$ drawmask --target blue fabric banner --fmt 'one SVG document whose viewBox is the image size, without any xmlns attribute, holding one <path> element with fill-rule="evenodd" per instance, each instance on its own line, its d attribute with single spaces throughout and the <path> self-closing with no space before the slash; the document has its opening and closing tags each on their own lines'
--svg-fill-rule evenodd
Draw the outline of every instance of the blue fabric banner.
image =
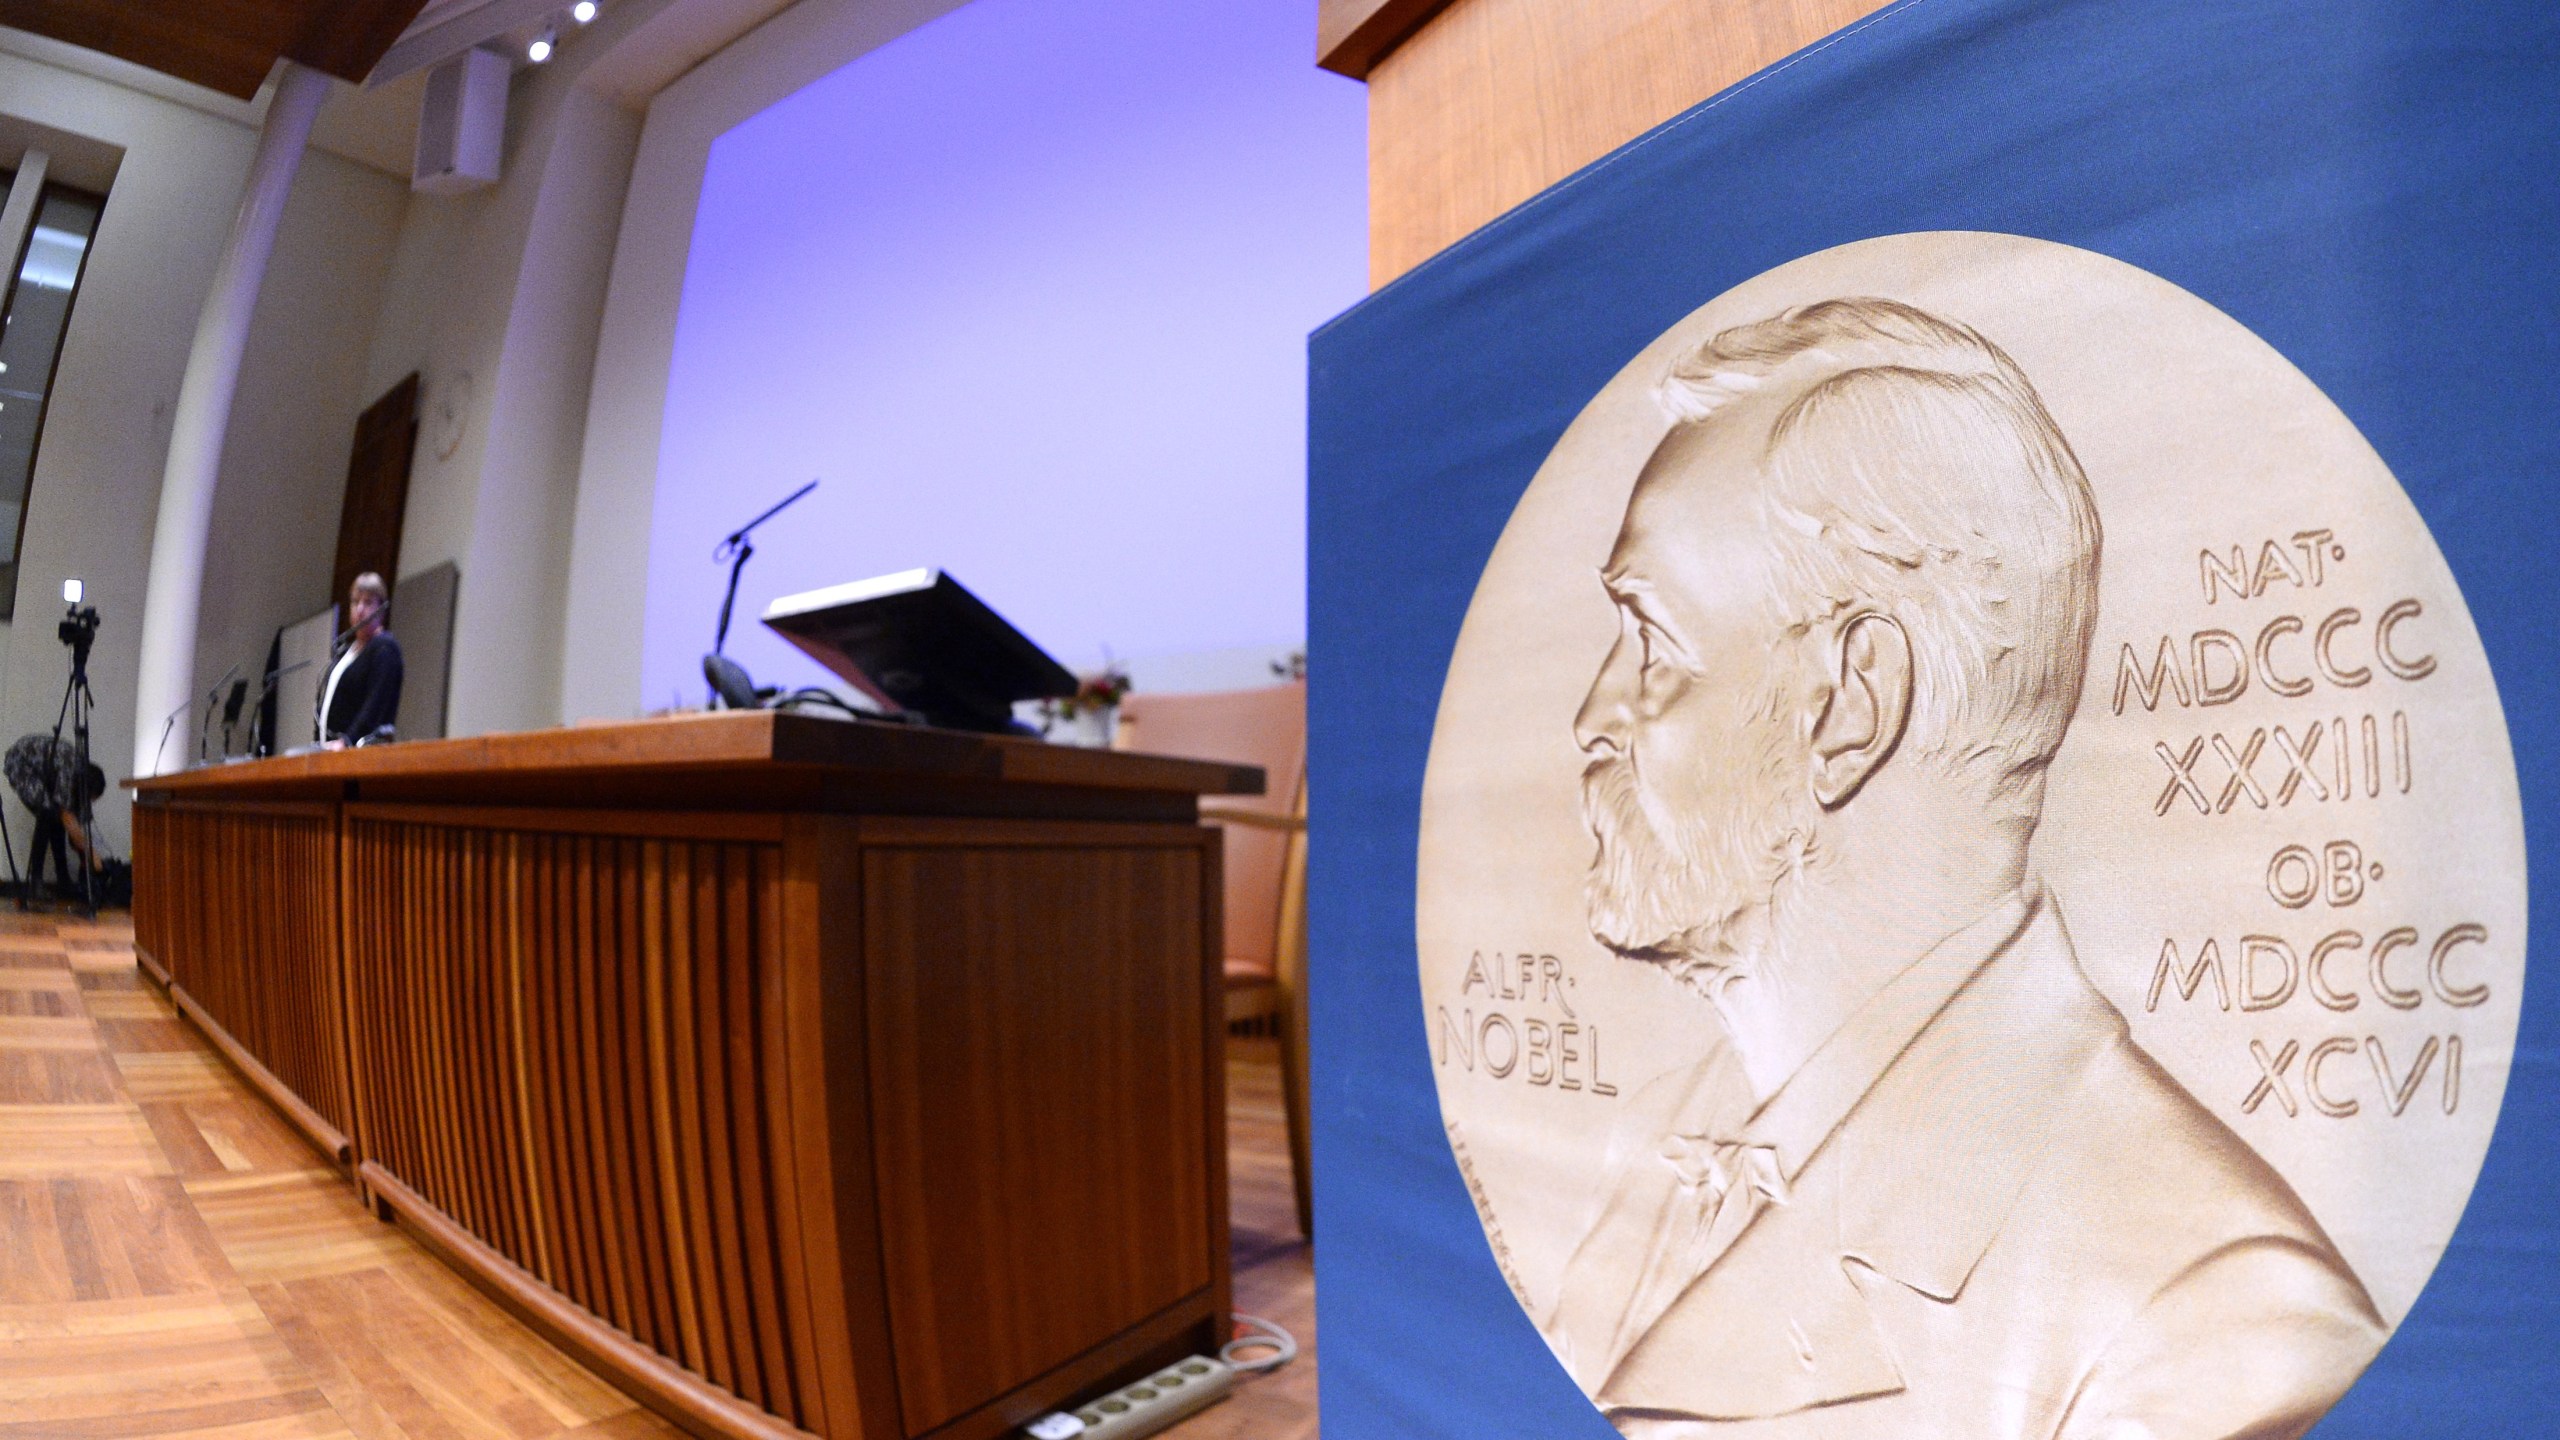
<svg viewBox="0 0 2560 1440">
<path fill-rule="evenodd" d="M 2544 968 L 2553 894 L 2524 864 L 2560 823 L 2560 673 L 2545 543 L 2560 513 L 2560 19 L 2547 0 L 1904 0 L 1629 144 L 1384 289 L 1311 342 L 1311 1015 L 1324 1432 L 1332 1439 L 1887 1434 L 2542 1434 L 2560 1336 L 2560 1006 Z"/>
</svg>

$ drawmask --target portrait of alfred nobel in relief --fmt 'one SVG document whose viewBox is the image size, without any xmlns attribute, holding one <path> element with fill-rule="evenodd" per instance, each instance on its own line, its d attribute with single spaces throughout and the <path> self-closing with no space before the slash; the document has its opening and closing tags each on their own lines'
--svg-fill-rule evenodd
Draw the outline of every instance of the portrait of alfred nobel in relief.
<svg viewBox="0 0 2560 1440">
<path fill-rule="evenodd" d="M 1712 1001 L 1723 1043 L 1632 1096 L 1543 1331 L 1584 1389 L 1624 1434 L 2198 1440 L 2299 1434 L 2335 1401 L 2377 1351 L 2385 1330 L 2362 1285 L 2285 1181 L 2149 1057 L 2079 967 L 2061 914 L 2028 865 L 2047 773 L 2078 699 L 2097 607 L 2101 529 L 2085 475 L 2025 373 L 1978 333 L 1892 301 L 1839 299 L 1725 331 L 1674 364 L 1662 392 L 1676 422 L 1644 466 L 1602 577 L 1621 624 L 1574 723 L 1596 851 L 1585 894 L 1590 931 L 1626 962 L 1659 966 Z"/>
</svg>

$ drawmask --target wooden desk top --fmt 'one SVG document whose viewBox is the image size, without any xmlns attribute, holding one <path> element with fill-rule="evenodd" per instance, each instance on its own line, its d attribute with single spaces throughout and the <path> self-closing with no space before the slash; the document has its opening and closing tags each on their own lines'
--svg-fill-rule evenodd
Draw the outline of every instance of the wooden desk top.
<svg viewBox="0 0 2560 1440">
<path fill-rule="evenodd" d="M 1052 745 L 1039 740 L 765 711 L 724 711 L 315 753 L 213 766 L 126 782 L 144 803 L 178 800 L 338 800 L 650 807 L 697 810 L 808 810 L 895 814 L 1047 815 L 1062 818 L 1188 819 L 1196 812 L 1197 796 L 1261 794 L 1265 778 L 1257 767 Z"/>
</svg>

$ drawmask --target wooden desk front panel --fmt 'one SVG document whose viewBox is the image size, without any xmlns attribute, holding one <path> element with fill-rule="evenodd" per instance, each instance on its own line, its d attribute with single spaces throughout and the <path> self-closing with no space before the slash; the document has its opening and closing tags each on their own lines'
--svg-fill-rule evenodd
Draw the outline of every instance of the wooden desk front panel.
<svg viewBox="0 0 2560 1440">
<path fill-rule="evenodd" d="M 137 942 L 172 985 L 175 1000 L 213 1028 L 224 1048 L 246 1055 L 341 1136 L 351 1131 L 355 1111 L 346 1083 L 347 1049 L 338 978 L 338 885 L 334 806 L 284 803 L 205 805 L 175 803 L 138 805 L 134 813 Z"/>
<path fill-rule="evenodd" d="M 1195 827 L 1152 827 L 1154 843 L 1129 843 L 1130 827 L 917 825 L 862 848 L 861 890 L 881 1248 L 906 1432 L 992 1433 L 1029 1417 L 981 1410 L 1109 1338 L 1223 1314 L 1224 1246 L 1223 1106 L 1217 1082 L 1222 998 L 1213 983 L 1218 946 L 1202 899 L 1217 892 L 1215 837 Z"/>
<path fill-rule="evenodd" d="M 138 808 L 139 927 L 207 1025 L 235 1026 L 251 1058 L 274 1067 L 279 1105 L 317 1105 L 353 1138 L 358 1181 L 425 1241 L 529 1320 L 699 1435 L 773 1440 L 990 1440 L 1081 1394 L 1221 1340 L 1228 1301 L 1217 832 L 1196 825 L 438 806 L 159 800 Z"/>
<path fill-rule="evenodd" d="M 800 1431 L 825 1431 L 828 1406 L 816 1303 L 841 1311 L 842 1282 L 807 1269 L 802 1211 L 826 1191 L 795 1178 L 793 1103 L 811 1104 L 824 1089 L 795 1075 L 785 1033 L 781 828 L 715 817 L 438 812 L 356 805 L 347 819 L 350 981 L 360 1111 L 369 1158 L 509 1262 L 651 1352 Z"/>
</svg>

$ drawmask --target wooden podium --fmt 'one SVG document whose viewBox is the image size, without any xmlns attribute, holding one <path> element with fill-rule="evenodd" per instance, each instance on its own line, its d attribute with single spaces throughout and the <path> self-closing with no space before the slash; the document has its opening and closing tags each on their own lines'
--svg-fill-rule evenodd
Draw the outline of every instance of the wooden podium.
<svg viewBox="0 0 2560 1440">
<path fill-rule="evenodd" d="M 136 937 L 153 978 L 378 1207 L 550 1337 L 697 1435 L 983 1440 L 1106 1383 L 1222 1342 L 1229 1311 L 1217 833 L 1196 822 L 1198 795 L 1259 792 L 1257 770 L 984 736 L 750 712 L 384 747 L 203 769 L 136 784 Z"/>
</svg>

